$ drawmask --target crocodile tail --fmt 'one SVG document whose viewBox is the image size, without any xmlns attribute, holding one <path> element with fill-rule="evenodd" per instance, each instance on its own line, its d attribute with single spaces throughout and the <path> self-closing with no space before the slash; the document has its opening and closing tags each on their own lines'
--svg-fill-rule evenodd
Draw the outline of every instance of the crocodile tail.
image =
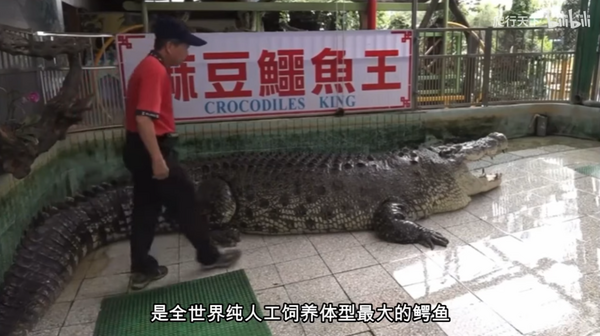
<svg viewBox="0 0 600 336">
<path fill-rule="evenodd" d="M 113 183 L 97 186 L 60 204 L 43 209 L 34 219 L 17 248 L 13 263 L 4 276 L 4 281 L 0 290 L 0 336 L 23 336 L 39 321 L 61 293 L 70 280 L 81 259 L 97 248 L 129 236 L 131 198 L 131 189 L 119 181 Z"/>
</svg>

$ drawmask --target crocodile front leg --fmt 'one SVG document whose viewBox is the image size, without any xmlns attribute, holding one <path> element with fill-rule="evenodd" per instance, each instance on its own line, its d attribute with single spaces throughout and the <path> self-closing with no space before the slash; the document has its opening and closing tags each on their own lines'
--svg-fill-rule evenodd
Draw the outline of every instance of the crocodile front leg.
<svg viewBox="0 0 600 336">
<path fill-rule="evenodd" d="M 389 242 L 403 244 L 419 244 L 432 249 L 437 245 L 444 247 L 448 246 L 449 240 L 439 233 L 424 227 L 418 224 L 406 219 L 405 213 L 405 206 L 398 202 L 389 201 L 382 204 L 375 212 L 373 220 L 373 228 L 381 238 Z"/>
</svg>

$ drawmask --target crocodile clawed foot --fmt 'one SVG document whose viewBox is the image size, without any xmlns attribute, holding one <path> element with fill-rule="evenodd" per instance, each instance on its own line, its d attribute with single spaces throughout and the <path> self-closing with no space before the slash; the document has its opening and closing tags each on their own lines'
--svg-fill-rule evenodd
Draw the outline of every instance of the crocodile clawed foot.
<svg viewBox="0 0 600 336">
<path fill-rule="evenodd" d="M 433 249 L 436 245 L 445 247 L 449 244 L 449 240 L 439 233 L 424 227 L 419 224 L 407 219 L 405 214 L 410 213 L 409 207 L 403 202 L 388 201 L 380 206 L 374 214 L 373 223 L 373 227 L 380 237 L 389 242 L 404 244 L 420 244 Z"/>
<path fill-rule="evenodd" d="M 423 231 L 419 238 L 418 243 L 433 250 L 436 245 L 444 247 L 447 247 L 449 240 L 440 233 L 429 229 L 423 228 Z"/>
</svg>

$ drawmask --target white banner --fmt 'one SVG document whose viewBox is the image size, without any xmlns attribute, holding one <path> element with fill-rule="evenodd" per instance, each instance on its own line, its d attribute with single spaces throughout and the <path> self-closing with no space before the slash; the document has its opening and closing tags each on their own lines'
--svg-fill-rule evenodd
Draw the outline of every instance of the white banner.
<svg viewBox="0 0 600 336">
<path fill-rule="evenodd" d="M 190 55 L 184 64 L 171 68 L 171 76 L 176 119 L 181 120 L 296 115 L 300 114 L 331 113 L 341 107 L 346 111 L 400 109 L 410 108 L 411 102 L 411 80 L 412 30 L 387 31 L 365 30 L 337 32 L 331 31 L 307 32 L 223 33 L 209 33 L 195 34 L 208 42 L 204 47 L 190 47 Z M 154 34 L 121 34 L 116 37 L 124 89 L 130 75 L 134 69 L 153 47 Z"/>
</svg>

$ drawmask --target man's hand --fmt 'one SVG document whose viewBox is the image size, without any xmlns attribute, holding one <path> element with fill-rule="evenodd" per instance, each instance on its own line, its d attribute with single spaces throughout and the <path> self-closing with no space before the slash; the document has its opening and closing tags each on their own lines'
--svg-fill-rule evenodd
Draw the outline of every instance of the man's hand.
<svg viewBox="0 0 600 336">
<path fill-rule="evenodd" d="M 153 159 L 152 166 L 153 172 L 153 176 L 155 179 L 162 180 L 168 177 L 169 173 L 169 169 L 164 159 L 160 158 L 162 159 L 154 160 Z"/>
</svg>

